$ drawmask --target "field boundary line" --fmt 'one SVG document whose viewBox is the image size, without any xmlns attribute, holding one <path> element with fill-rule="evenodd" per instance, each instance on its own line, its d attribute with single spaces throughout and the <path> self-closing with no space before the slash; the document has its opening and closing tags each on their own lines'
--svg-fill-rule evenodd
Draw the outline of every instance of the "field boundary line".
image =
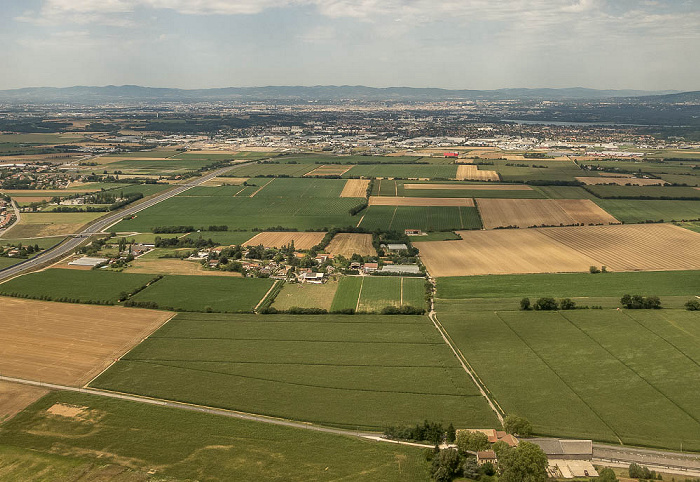
<svg viewBox="0 0 700 482">
<path fill-rule="evenodd" d="M 388 227 L 388 229 L 391 229 L 391 227 L 393 224 L 398 207 L 399 206 L 396 206 L 392 215 L 392 217 L 390 223 Z"/>
<path fill-rule="evenodd" d="M 159 330 L 174 318 L 178 314 L 173 312 L 170 317 L 161 324 L 150 331 L 147 335 L 142 337 L 141 340 L 134 344 L 130 349 L 126 350 L 123 354 L 116 358 L 106 367 L 93 377 L 86 383 L 82 387 L 87 389 L 90 384 L 113 366 L 114 364 L 123 359 L 123 357 L 127 355 L 137 347 L 142 344 L 145 340 L 151 337 L 155 332 Z"/>
<path fill-rule="evenodd" d="M 400 279 L 400 305 L 403 306 L 403 301 L 404 283 L 404 279 L 402 276 Z"/>
<path fill-rule="evenodd" d="M 608 427 L 618 440 L 620 445 L 624 445 L 619 435 L 597 411 L 585 400 L 581 396 L 545 359 L 528 343 L 524 340 L 522 336 L 509 325 L 500 315 L 497 311 L 493 311 L 499 319 L 544 365 L 593 413 L 607 427 Z"/>
<path fill-rule="evenodd" d="M 593 342 L 635 375 L 656 392 L 661 395 L 675 406 L 682 412 L 684 413 L 700 425 L 700 420 L 686 410 L 681 406 L 635 370 L 624 361 L 613 353 L 585 331 L 563 314 L 559 313 L 563 318 Z"/>
<path fill-rule="evenodd" d="M 501 424 L 503 423 L 505 412 L 495 400 L 490 397 L 486 392 L 491 393 L 476 374 L 473 369 L 460 350 L 454 346 L 449 335 L 444 327 L 439 320 L 435 311 L 431 311 L 428 316 L 431 321 L 442 337 L 444 341 L 454 354 L 464 370 L 469 376 L 474 384 L 479 390 L 482 397 L 485 398 L 489 406 L 494 413 Z"/>
<path fill-rule="evenodd" d="M 257 312 L 257 310 L 262 303 L 266 300 L 269 295 L 273 290 L 277 284 L 281 282 L 281 280 L 275 280 L 275 281 L 265 294 L 253 309 L 254 312 Z"/>
<path fill-rule="evenodd" d="M 357 227 L 359 228 L 361 223 L 363 220 L 366 214 L 369 210 L 369 206 L 368 205 L 367 210 L 361 217 L 356 226 Z"/>
<path fill-rule="evenodd" d="M 252 198 L 257 194 L 268 185 L 276 179 L 274 178 L 272 178 L 272 179 L 262 186 L 248 197 Z"/>
<path fill-rule="evenodd" d="M 359 310 L 360 303 L 362 292 L 364 281 L 364 276 L 362 276 L 361 279 L 361 284 L 356 305 L 355 312 L 358 312 Z"/>
</svg>

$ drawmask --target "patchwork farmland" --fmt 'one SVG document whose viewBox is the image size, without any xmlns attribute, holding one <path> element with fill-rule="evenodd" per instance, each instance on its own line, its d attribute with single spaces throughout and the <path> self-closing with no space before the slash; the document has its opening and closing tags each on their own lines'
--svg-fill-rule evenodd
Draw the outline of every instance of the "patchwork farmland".
<svg viewBox="0 0 700 482">
<path fill-rule="evenodd" d="M 477 199 L 477 204 L 482 221 L 486 229 L 517 226 L 523 228 L 538 226 L 566 226 L 582 224 L 606 224 L 619 223 L 619 221 L 610 215 L 590 200 L 584 199 L 550 199 L 546 200 L 526 199 L 519 200 L 505 199 L 488 199 Z"/>
<path fill-rule="evenodd" d="M 464 165 L 459 165 L 457 170 L 456 179 L 459 180 L 486 181 L 500 181 L 500 176 L 496 171 L 488 170 L 479 170 L 477 165 L 466 164 Z"/>
<path fill-rule="evenodd" d="M 386 307 L 390 306 L 394 307 L 409 306 L 420 309 L 424 309 L 426 305 L 425 298 L 425 278 L 411 278 L 387 276 L 383 277 L 362 277 L 345 277 L 340 282 L 331 306 L 331 311 L 342 311 L 353 310 L 357 312 L 378 313 Z"/>
</svg>

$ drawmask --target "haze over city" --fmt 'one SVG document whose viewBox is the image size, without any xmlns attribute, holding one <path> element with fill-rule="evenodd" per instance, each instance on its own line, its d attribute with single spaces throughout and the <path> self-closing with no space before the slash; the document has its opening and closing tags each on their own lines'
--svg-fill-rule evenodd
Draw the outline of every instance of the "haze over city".
<svg viewBox="0 0 700 482">
<path fill-rule="evenodd" d="M 700 48 L 700 12 L 694 0 L 634 1 L 581 0 L 577 1 L 540 0 L 528 2 L 367 0 L 356 2 L 341 0 L 249 0 L 230 2 L 215 0 L 32 0 L 19 2 L 4 0 L 0 2 L 0 62 L 11 66 L 0 77 L 0 89 L 40 86 L 131 84 L 160 87 L 198 88 L 236 86 L 287 85 L 346 85 L 436 87 L 455 89 L 493 89 L 511 87 L 584 87 L 609 89 L 698 90 L 700 62 L 694 61 Z"/>
</svg>

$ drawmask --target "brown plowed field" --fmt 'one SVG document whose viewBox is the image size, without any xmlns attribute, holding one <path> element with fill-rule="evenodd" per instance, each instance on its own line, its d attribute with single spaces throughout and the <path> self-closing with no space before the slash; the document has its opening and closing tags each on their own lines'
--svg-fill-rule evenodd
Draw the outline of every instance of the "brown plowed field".
<svg viewBox="0 0 700 482">
<path fill-rule="evenodd" d="M 591 258 L 557 242 L 537 230 L 512 229 L 512 230 L 478 231 L 457 231 L 463 240 L 447 241 L 413 242 L 414 246 L 420 250 L 420 257 L 432 276 L 461 276 L 491 274 L 543 273 L 548 272 L 578 272 L 587 271 L 591 265 L 600 264 Z"/>
<path fill-rule="evenodd" d="M 669 184 L 667 182 L 660 179 L 651 179 L 608 176 L 610 177 L 576 177 L 577 180 L 589 185 L 607 184 L 628 185 L 628 184 L 642 186 Z"/>
<path fill-rule="evenodd" d="M 346 183 L 339 197 L 365 197 L 368 186 L 370 181 L 365 179 L 349 179 Z"/>
<path fill-rule="evenodd" d="M 321 165 L 315 169 L 303 175 L 306 176 L 332 176 L 330 175 L 340 176 L 355 166 L 353 165 Z"/>
<path fill-rule="evenodd" d="M 280 248 L 289 244 L 293 241 L 296 249 L 307 250 L 318 244 L 322 240 L 326 233 L 324 232 L 262 232 L 245 242 L 243 246 L 257 246 L 262 244 L 265 247 L 271 247 Z"/>
<path fill-rule="evenodd" d="M 432 198 L 410 197 L 376 196 L 371 196 L 369 199 L 369 205 L 372 206 L 453 206 L 472 207 L 474 206 L 474 202 L 472 198 Z"/>
<path fill-rule="evenodd" d="M 486 170 L 478 170 L 477 166 L 468 164 L 464 165 L 459 165 L 457 170 L 456 179 L 459 180 L 492 181 L 499 181 L 500 177 L 496 171 Z"/>
<path fill-rule="evenodd" d="M 327 248 L 327 252 L 336 255 L 342 255 L 348 258 L 356 253 L 365 256 L 376 256 L 376 251 L 372 243 L 372 234 L 348 233 L 338 233 L 333 238 Z"/>
<path fill-rule="evenodd" d="M 551 226 L 583 224 L 607 224 L 620 222 L 590 200 L 583 199 L 477 199 L 477 204 L 485 230 L 500 227 L 517 226 L 523 228 L 535 226 Z"/>
<path fill-rule="evenodd" d="M 0 423 L 9 419 L 43 396 L 48 393 L 48 390 L 42 388 L 3 381 L 0 381 Z"/>
<path fill-rule="evenodd" d="M 171 318 L 174 314 L 169 312 L 118 307 L 90 306 L 0 297 L 0 312 L 3 316 L 2 329 L 2 344 L 0 348 L 0 373 L 7 376 L 68 385 L 81 386 L 89 381 Z"/>
<path fill-rule="evenodd" d="M 691 270 L 700 269 L 700 234 L 671 224 L 647 224 L 643 225 L 598 226 L 542 229 L 541 232 L 550 238 L 597 260 L 597 265 L 604 265 L 609 269 L 615 271 L 628 271 L 645 270 L 652 271 L 675 270 Z"/>
<path fill-rule="evenodd" d="M 519 184 L 461 184 L 429 184 L 405 184 L 402 186 L 406 189 L 423 190 L 493 190 L 526 191 L 532 190 L 531 186 Z"/>
</svg>

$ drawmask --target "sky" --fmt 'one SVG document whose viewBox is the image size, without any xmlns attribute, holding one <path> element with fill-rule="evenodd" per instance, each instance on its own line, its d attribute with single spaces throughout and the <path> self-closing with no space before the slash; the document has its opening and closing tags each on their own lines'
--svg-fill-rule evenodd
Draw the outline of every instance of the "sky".
<svg viewBox="0 0 700 482">
<path fill-rule="evenodd" d="M 236 86 L 294 85 L 346 85 L 432 87 L 456 89 L 491 89 L 521 87 L 580 87 L 614 89 L 669 90 L 700 90 L 700 0 L 239 0 L 0 0 L 0 89 L 47 86 L 136 84 L 157 87 L 200 88 Z"/>
</svg>

